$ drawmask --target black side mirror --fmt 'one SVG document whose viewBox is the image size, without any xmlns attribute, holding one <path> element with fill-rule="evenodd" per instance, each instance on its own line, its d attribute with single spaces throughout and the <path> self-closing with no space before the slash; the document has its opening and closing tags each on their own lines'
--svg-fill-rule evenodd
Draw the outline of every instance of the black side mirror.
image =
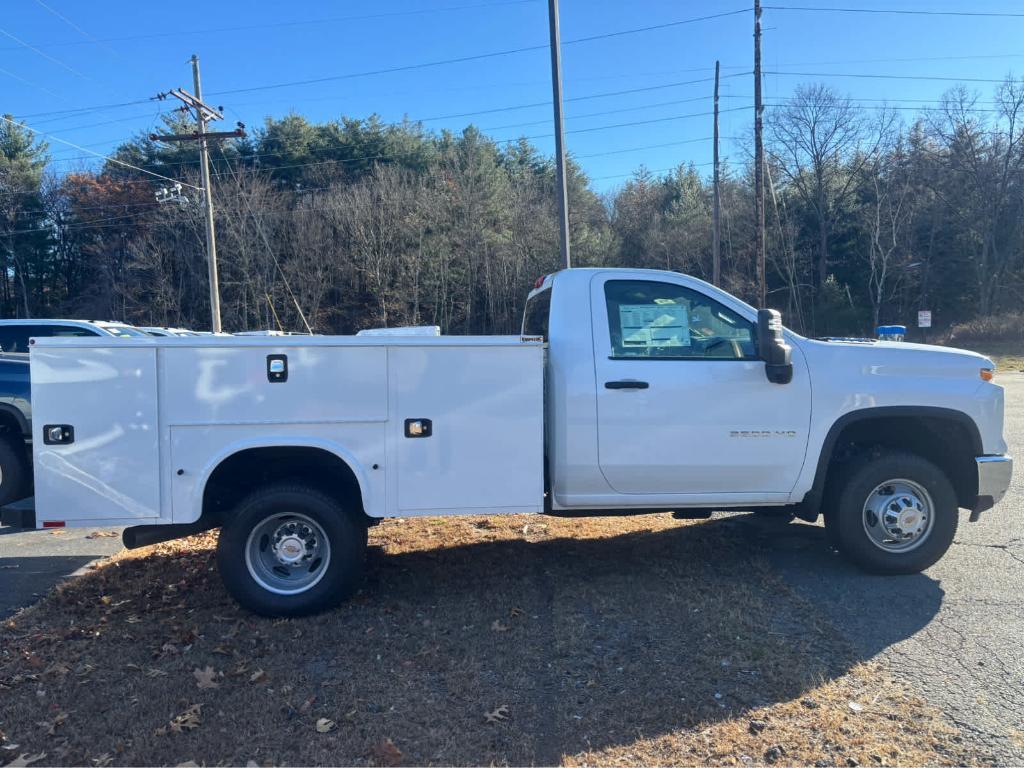
<svg viewBox="0 0 1024 768">
<path fill-rule="evenodd" d="M 765 372 L 769 381 L 778 384 L 787 384 L 792 380 L 793 372 L 793 366 L 791 360 L 791 347 L 785 343 L 782 327 L 781 315 L 777 310 L 767 309 L 759 309 L 757 319 L 757 345 L 759 357 L 765 362 Z"/>
</svg>

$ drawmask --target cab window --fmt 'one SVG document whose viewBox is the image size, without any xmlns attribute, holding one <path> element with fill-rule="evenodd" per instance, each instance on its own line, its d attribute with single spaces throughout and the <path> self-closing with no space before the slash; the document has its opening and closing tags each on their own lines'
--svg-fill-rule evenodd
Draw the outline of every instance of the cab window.
<svg viewBox="0 0 1024 768">
<path fill-rule="evenodd" d="M 611 358 L 616 359 L 648 358 L 653 359 L 712 359 L 735 360 L 756 359 L 754 324 L 714 300 L 694 290 L 674 284 L 652 281 L 615 280 L 605 283 L 605 296 L 611 344 Z"/>
</svg>

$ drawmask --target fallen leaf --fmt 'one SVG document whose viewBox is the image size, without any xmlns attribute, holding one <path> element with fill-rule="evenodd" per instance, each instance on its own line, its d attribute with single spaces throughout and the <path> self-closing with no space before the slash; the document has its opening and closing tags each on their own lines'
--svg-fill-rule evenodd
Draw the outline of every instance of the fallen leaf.
<svg viewBox="0 0 1024 768">
<path fill-rule="evenodd" d="M 148 668 L 145 673 L 146 677 L 152 678 L 168 676 L 166 671 L 156 668 Z"/>
<path fill-rule="evenodd" d="M 263 669 L 258 669 L 252 673 L 249 679 L 249 683 L 258 684 L 266 682 L 268 679 L 267 673 Z"/>
<path fill-rule="evenodd" d="M 168 726 L 161 728 L 157 730 L 157 735 L 163 735 L 167 733 L 169 728 L 170 732 L 181 733 L 186 730 L 191 730 L 199 727 L 201 723 L 201 704 L 194 704 L 182 713 L 172 718 Z"/>
<path fill-rule="evenodd" d="M 498 619 L 497 619 L 492 623 L 491 628 L 492 630 L 498 632 L 503 632 L 508 631 L 510 627 L 504 624 Z"/>
<path fill-rule="evenodd" d="M 316 731 L 319 733 L 327 733 L 336 729 L 337 725 L 335 721 L 327 718 L 319 718 L 315 724 Z"/>
<path fill-rule="evenodd" d="M 403 755 L 390 738 L 384 741 L 379 743 L 372 748 L 370 755 L 371 759 L 378 765 L 383 766 L 400 766 Z"/>
<path fill-rule="evenodd" d="M 501 705 L 492 711 L 484 714 L 487 723 L 496 724 L 508 720 L 509 710 L 508 705 Z"/>
<path fill-rule="evenodd" d="M 68 713 L 60 713 L 55 717 L 53 721 L 46 723 L 48 735 L 55 735 L 58 727 L 68 720 Z"/>
<path fill-rule="evenodd" d="M 207 665 L 203 670 L 197 668 L 192 672 L 197 682 L 197 687 L 201 689 L 215 689 L 220 686 L 216 681 L 217 673 L 211 666 Z"/>
<path fill-rule="evenodd" d="M 41 760 L 46 757 L 46 753 L 40 753 L 32 755 L 25 753 L 23 753 L 16 758 L 11 762 L 7 764 L 6 768 L 23 768 Z"/>
<path fill-rule="evenodd" d="M 118 537 L 118 533 L 114 531 L 95 531 L 90 533 L 85 536 L 86 539 L 109 538 L 114 538 Z"/>
<path fill-rule="evenodd" d="M 66 533 L 66 529 L 62 529 L 58 528 L 59 529 L 53 529 L 49 531 L 50 535 L 62 535 Z"/>
<path fill-rule="evenodd" d="M 316 696 L 311 696 L 303 702 L 303 703 L 299 708 L 299 712 L 302 714 L 307 714 L 311 711 L 312 707 L 316 700 Z"/>
<path fill-rule="evenodd" d="M 524 610 L 518 607 L 514 607 L 510 609 L 510 616 L 514 618 L 524 615 Z"/>
<path fill-rule="evenodd" d="M 859 712 L 863 711 L 863 705 L 853 701 L 848 701 L 848 708 L 854 712 Z"/>
</svg>

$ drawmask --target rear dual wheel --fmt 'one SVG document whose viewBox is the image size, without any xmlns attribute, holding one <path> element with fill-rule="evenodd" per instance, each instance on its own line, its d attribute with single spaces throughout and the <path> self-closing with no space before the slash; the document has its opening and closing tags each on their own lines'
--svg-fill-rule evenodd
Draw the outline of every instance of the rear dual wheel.
<svg viewBox="0 0 1024 768">
<path fill-rule="evenodd" d="M 217 549 L 218 568 L 227 591 L 244 607 L 260 615 L 273 616 L 301 616 L 331 608 L 352 594 L 361 580 L 366 544 L 366 526 L 333 498 L 313 488 L 294 484 L 276 484 L 255 492 L 240 503 L 222 528 Z"/>
</svg>

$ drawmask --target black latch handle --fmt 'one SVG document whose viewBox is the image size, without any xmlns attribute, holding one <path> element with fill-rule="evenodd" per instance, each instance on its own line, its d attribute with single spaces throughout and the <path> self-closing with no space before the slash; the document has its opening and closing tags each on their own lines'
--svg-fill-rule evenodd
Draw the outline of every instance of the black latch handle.
<svg viewBox="0 0 1024 768">
<path fill-rule="evenodd" d="M 605 383 L 605 388 L 610 389 L 645 389 L 649 388 L 649 383 L 645 381 L 629 380 L 621 380 L 617 381 L 609 381 Z"/>
</svg>

